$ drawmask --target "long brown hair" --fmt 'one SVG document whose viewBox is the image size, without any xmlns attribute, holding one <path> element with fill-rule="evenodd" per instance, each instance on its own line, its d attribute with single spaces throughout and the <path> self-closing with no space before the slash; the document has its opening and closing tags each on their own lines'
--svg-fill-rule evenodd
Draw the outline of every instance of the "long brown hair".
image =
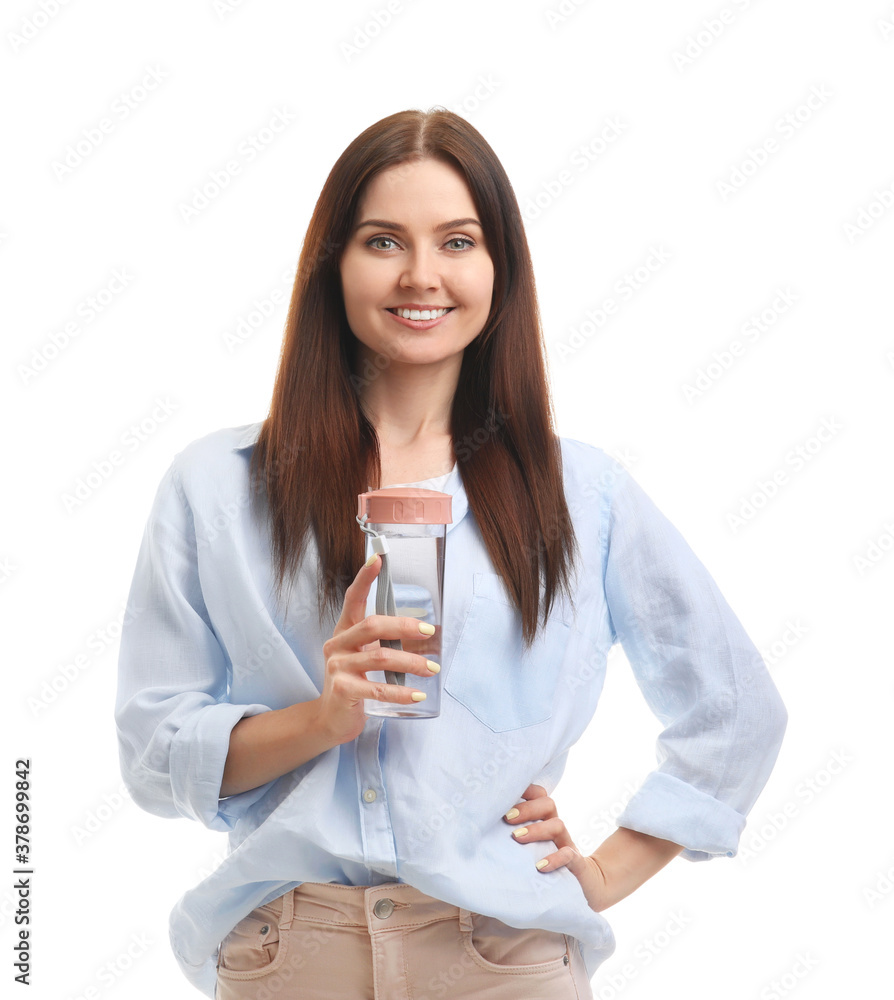
<svg viewBox="0 0 894 1000">
<path fill-rule="evenodd" d="M 258 490 L 266 494 L 278 593 L 300 564 L 310 529 L 319 552 L 320 621 L 325 608 L 338 617 L 345 591 L 365 557 L 365 539 L 355 520 L 357 496 L 380 477 L 378 435 L 361 409 L 354 366 L 357 341 L 347 323 L 340 283 L 339 262 L 350 235 L 367 182 L 383 169 L 424 158 L 440 159 L 463 174 L 479 214 L 494 269 L 494 290 L 489 316 L 480 334 L 465 348 L 451 412 L 453 446 L 469 505 L 492 562 L 520 614 L 524 643 L 534 641 L 540 611 L 546 621 L 559 588 L 567 588 L 577 545 L 563 490 L 560 443 L 555 433 L 544 362 L 544 346 L 532 264 L 517 200 L 506 173 L 491 147 L 474 127 L 452 111 L 407 109 L 381 119 L 357 136 L 336 161 L 317 200 L 298 262 L 271 405 L 252 456 L 251 473 Z M 499 515 L 508 497 L 514 498 L 517 517 Z"/>
</svg>

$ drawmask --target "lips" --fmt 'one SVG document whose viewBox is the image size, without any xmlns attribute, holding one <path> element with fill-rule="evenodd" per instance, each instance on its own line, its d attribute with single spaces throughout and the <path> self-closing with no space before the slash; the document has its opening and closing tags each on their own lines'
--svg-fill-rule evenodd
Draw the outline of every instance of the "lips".
<svg viewBox="0 0 894 1000">
<path fill-rule="evenodd" d="M 447 311 L 433 319 L 423 320 L 414 320 L 405 318 L 398 313 L 398 308 L 409 308 L 407 307 L 396 307 L 385 310 L 393 316 L 396 322 L 410 329 L 418 331 L 423 331 L 428 330 L 446 321 L 455 309 L 457 307 L 447 307 Z"/>
</svg>

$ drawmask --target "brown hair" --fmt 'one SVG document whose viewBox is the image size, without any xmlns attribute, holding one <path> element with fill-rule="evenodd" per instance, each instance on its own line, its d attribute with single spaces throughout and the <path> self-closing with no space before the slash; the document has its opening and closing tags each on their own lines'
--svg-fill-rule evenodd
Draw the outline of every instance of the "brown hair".
<svg viewBox="0 0 894 1000">
<path fill-rule="evenodd" d="M 339 267 L 366 184 L 382 169 L 424 158 L 440 159 L 463 174 L 479 214 L 495 273 L 491 310 L 482 331 L 465 349 L 451 412 L 453 446 L 469 506 L 493 564 L 521 616 L 524 643 L 533 642 L 541 608 L 545 622 L 559 587 L 567 588 L 577 543 L 563 492 L 560 443 L 554 432 L 533 269 L 518 203 L 506 173 L 491 147 L 474 127 L 452 111 L 436 109 L 400 111 L 373 124 L 355 138 L 336 161 L 317 200 L 299 258 L 271 404 L 252 457 L 252 479 L 266 495 L 278 591 L 300 563 L 309 528 L 319 552 L 320 617 L 324 606 L 338 617 L 345 591 L 365 557 L 365 539 L 354 518 L 358 494 L 380 479 L 377 433 L 360 408 L 354 364 L 357 340 L 348 326 L 341 291 Z M 499 513 L 507 497 L 514 497 L 518 516 L 506 517 Z"/>
</svg>

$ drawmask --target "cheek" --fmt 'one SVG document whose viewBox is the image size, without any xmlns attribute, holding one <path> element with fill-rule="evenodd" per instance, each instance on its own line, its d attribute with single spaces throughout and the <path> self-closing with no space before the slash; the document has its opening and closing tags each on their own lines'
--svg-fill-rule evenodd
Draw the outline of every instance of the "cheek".
<svg viewBox="0 0 894 1000">
<path fill-rule="evenodd" d="M 343 264 L 341 268 L 341 284 L 346 310 L 350 311 L 368 306 L 370 302 L 377 300 L 376 286 L 368 270 L 355 261 L 348 259 Z"/>
<path fill-rule="evenodd" d="M 489 309 L 493 293 L 493 270 L 490 269 L 476 275 L 473 282 L 470 283 L 469 291 L 474 299 L 482 309 Z"/>
</svg>

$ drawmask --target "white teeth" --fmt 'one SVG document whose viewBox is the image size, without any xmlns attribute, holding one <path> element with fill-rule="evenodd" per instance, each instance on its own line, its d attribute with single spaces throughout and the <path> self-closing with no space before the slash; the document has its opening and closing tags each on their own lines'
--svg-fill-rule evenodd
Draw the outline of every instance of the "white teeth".
<svg viewBox="0 0 894 1000">
<path fill-rule="evenodd" d="M 434 310 L 398 309 L 394 311 L 403 318 L 414 320 L 427 320 L 439 318 L 447 313 L 450 310 L 445 308 Z"/>
</svg>

